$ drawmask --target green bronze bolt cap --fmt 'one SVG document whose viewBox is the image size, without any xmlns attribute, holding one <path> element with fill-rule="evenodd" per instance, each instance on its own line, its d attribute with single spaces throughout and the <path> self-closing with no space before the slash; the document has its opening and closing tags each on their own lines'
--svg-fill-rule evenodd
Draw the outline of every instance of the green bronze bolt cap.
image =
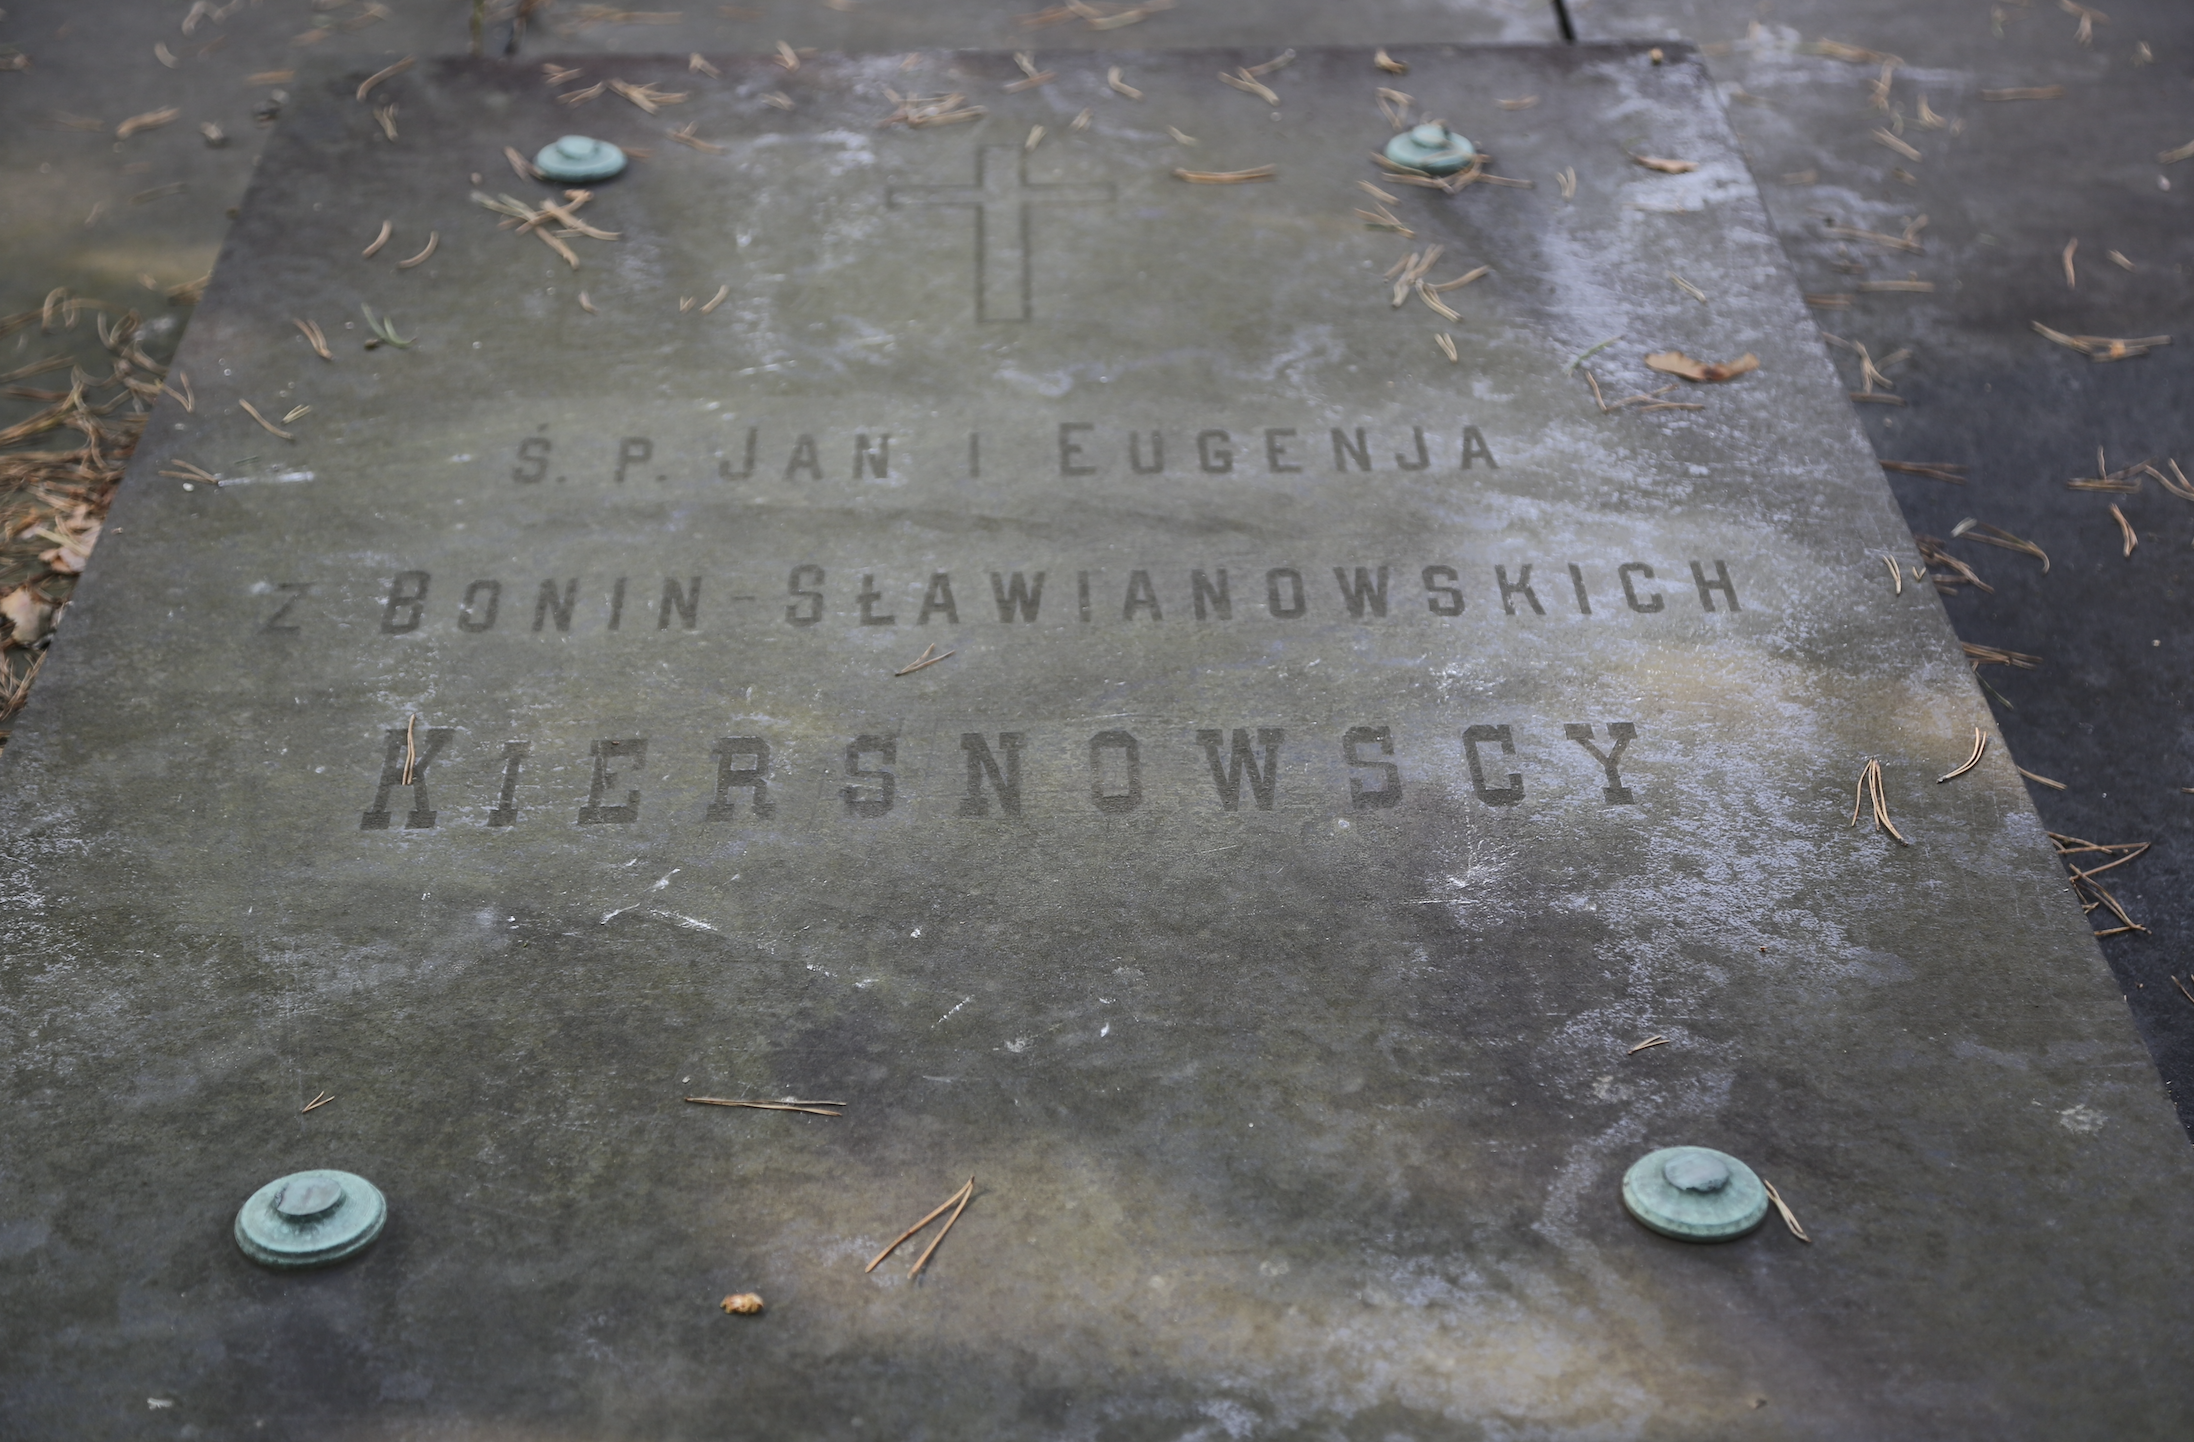
<svg viewBox="0 0 2194 1442">
<path fill-rule="evenodd" d="M 535 167 L 546 179 L 563 182 L 592 182 L 607 179 L 620 173 L 628 162 L 625 154 L 617 145 L 583 136 L 567 135 L 540 150 L 534 160 Z"/>
<path fill-rule="evenodd" d="M 1731 1155 L 1705 1147 L 1680 1146 L 1653 1151 L 1632 1165 L 1623 1179 L 1622 1194 L 1626 1209 L 1644 1226 L 1668 1236 L 1689 1241 L 1717 1241 L 1739 1237 L 1759 1225 L 1770 1205 L 1763 1182 L 1746 1164 Z"/>
<path fill-rule="evenodd" d="M 1477 159 L 1478 152 L 1469 140 L 1449 130 L 1442 122 L 1427 122 L 1395 135 L 1388 143 L 1384 152 L 1388 160 L 1399 166 L 1437 176 L 1450 175 L 1466 169 Z"/>
<path fill-rule="evenodd" d="M 299 1269 L 328 1265 L 358 1253 L 379 1237 L 388 1212 L 384 1195 L 363 1177 L 337 1170 L 308 1170 L 279 1178 L 256 1191 L 238 1212 L 233 1232 L 240 1249 L 253 1260 L 274 1268 Z"/>
</svg>

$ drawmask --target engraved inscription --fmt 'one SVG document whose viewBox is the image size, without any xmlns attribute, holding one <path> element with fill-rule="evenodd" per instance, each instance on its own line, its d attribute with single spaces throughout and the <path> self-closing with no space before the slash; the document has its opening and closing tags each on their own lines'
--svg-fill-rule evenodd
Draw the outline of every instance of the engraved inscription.
<svg viewBox="0 0 2194 1442">
<path fill-rule="evenodd" d="M 1032 208 L 1038 204 L 1084 204 L 1115 200 L 1116 188 L 1109 184 L 1030 183 L 1027 176 L 1027 156 L 1020 147 L 980 146 L 976 154 L 976 179 L 973 185 L 901 185 L 887 189 L 887 206 L 950 206 L 974 211 L 975 317 L 978 323 L 1029 321 L 1033 314 Z"/>
</svg>

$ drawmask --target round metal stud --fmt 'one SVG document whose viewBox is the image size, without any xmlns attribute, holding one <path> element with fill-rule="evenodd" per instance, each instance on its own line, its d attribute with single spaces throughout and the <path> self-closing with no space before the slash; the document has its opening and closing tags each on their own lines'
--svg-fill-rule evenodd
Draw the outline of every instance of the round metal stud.
<svg viewBox="0 0 2194 1442">
<path fill-rule="evenodd" d="M 233 1234 L 240 1249 L 253 1260 L 270 1267 L 294 1269 L 324 1266 L 356 1254 L 379 1237 L 388 1212 L 384 1195 L 366 1179 L 347 1172 L 323 1169 L 294 1173 L 267 1184 L 251 1196 L 237 1214 Z"/>
<path fill-rule="evenodd" d="M 1761 1223 L 1769 1206 L 1765 1187 L 1755 1173 L 1739 1159 L 1708 1147 L 1682 1146 L 1653 1151 L 1632 1165 L 1623 1179 L 1622 1194 L 1626 1209 L 1643 1225 L 1667 1236 L 1690 1241 L 1720 1241 L 1743 1235 Z"/>
<path fill-rule="evenodd" d="M 1387 159 L 1399 166 L 1438 176 L 1450 175 L 1466 169 L 1477 159 L 1477 151 L 1469 140 L 1449 130 L 1442 122 L 1427 122 L 1393 136 L 1384 149 Z"/>
<path fill-rule="evenodd" d="M 534 167 L 547 179 L 563 182 L 590 182 L 604 180 L 621 172 L 627 165 L 626 154 L 616 145 L 584 136 L 567 135 L 540 150 L 534 159 Z"/>
</svg>

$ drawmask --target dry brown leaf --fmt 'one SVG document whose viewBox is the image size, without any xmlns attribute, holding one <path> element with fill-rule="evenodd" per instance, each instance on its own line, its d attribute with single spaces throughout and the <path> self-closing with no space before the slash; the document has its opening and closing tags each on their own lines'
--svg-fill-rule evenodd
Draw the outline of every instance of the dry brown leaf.
<svg viewBox="0 0 2194 1442">
<path fill-rule="evenodd" d="M 79 575 L 99 536 L 101 524 L 98 520 L 86 520 L 80 512 L 77 517 L 63 523 L 63 529 L 43 528 L 36 533 L 40 538 L 58 541 L 59 545 L 40 554 L 40 559 L 58 574 Z"/>
<path fill-rule="evenodd" d="M 1677 351 L 1651 353 L 1644 358 L 1649 369 L 1695 382 L 1719 382 L 1733 379 L 1758 369 L 1759 361 L 1755 354 L 1748 352 L 1734 361 L 1723 363 L 1702 362 Z"/>
<path fill-rule="evenodd" d="M 0 596 L 0 619 L 5 619 L 11 625 L 10 644 L 28 647 L 43 637 L 50 628 L 54 607 L 47 603 L 30 586 L 20 586 Z"/>
</svg>

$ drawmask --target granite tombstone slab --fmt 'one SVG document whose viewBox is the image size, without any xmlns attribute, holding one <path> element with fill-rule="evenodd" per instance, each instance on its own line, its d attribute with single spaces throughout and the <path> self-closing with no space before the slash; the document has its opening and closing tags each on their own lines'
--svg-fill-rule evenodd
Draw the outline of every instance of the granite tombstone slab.
<svg viewBox="0 0 2194 1442">
<path fill-rule="evenodd" d="M 8 868 L 0 1408 L 21 1435 L 135 1435 L 147 1413 L 205 1435 L 656 1437 L 2131 1436 L 2185 1426 L 2194 1167 L 2006 755 L 1940 785 L 1990 719 L 1934 595 L 1892 569 L 1905 535 L 1689 52 L 1424 49 L 1395 77 L 1363 51 L 1184 52 L 1059 59 L 1031 86 L 1007 54 L 573 62 L 583 74 L 428 61 L 355 99 L 363 73 L 301 79 L 179 361 L 196 408 L 162 408 L 0 776 Z M 1778 1187 L 1807 1226 L 1702 1247 L 1648 1233 L 1622 1210 L 1624 1169 L 1677 1144 L 1726 1150 Z M 237 1206 L 270 1178 L 316 1167 L 369 1177 L 390 1208 L 374 1248 L 324 1273 L 260 1271 L 227 1238 Z M 1381 85 L 1475 141 L 1497 176 L 1450 194 L 1383 175 Z M 636 157 L 582 204 L 510 165 L 574 131 Z M 868 1257 L 972 1174 L 975 1198 L 919 1282 Z M 1689 385 L 1643 368 L 1654 350 L 1760 364 L 1730 383 Z M 1907 844 L 1846 819 L 1869 757 Z M 838 1117 L 687 1106 L 684 1096 L 842 1101 Z"/>
</svg>

